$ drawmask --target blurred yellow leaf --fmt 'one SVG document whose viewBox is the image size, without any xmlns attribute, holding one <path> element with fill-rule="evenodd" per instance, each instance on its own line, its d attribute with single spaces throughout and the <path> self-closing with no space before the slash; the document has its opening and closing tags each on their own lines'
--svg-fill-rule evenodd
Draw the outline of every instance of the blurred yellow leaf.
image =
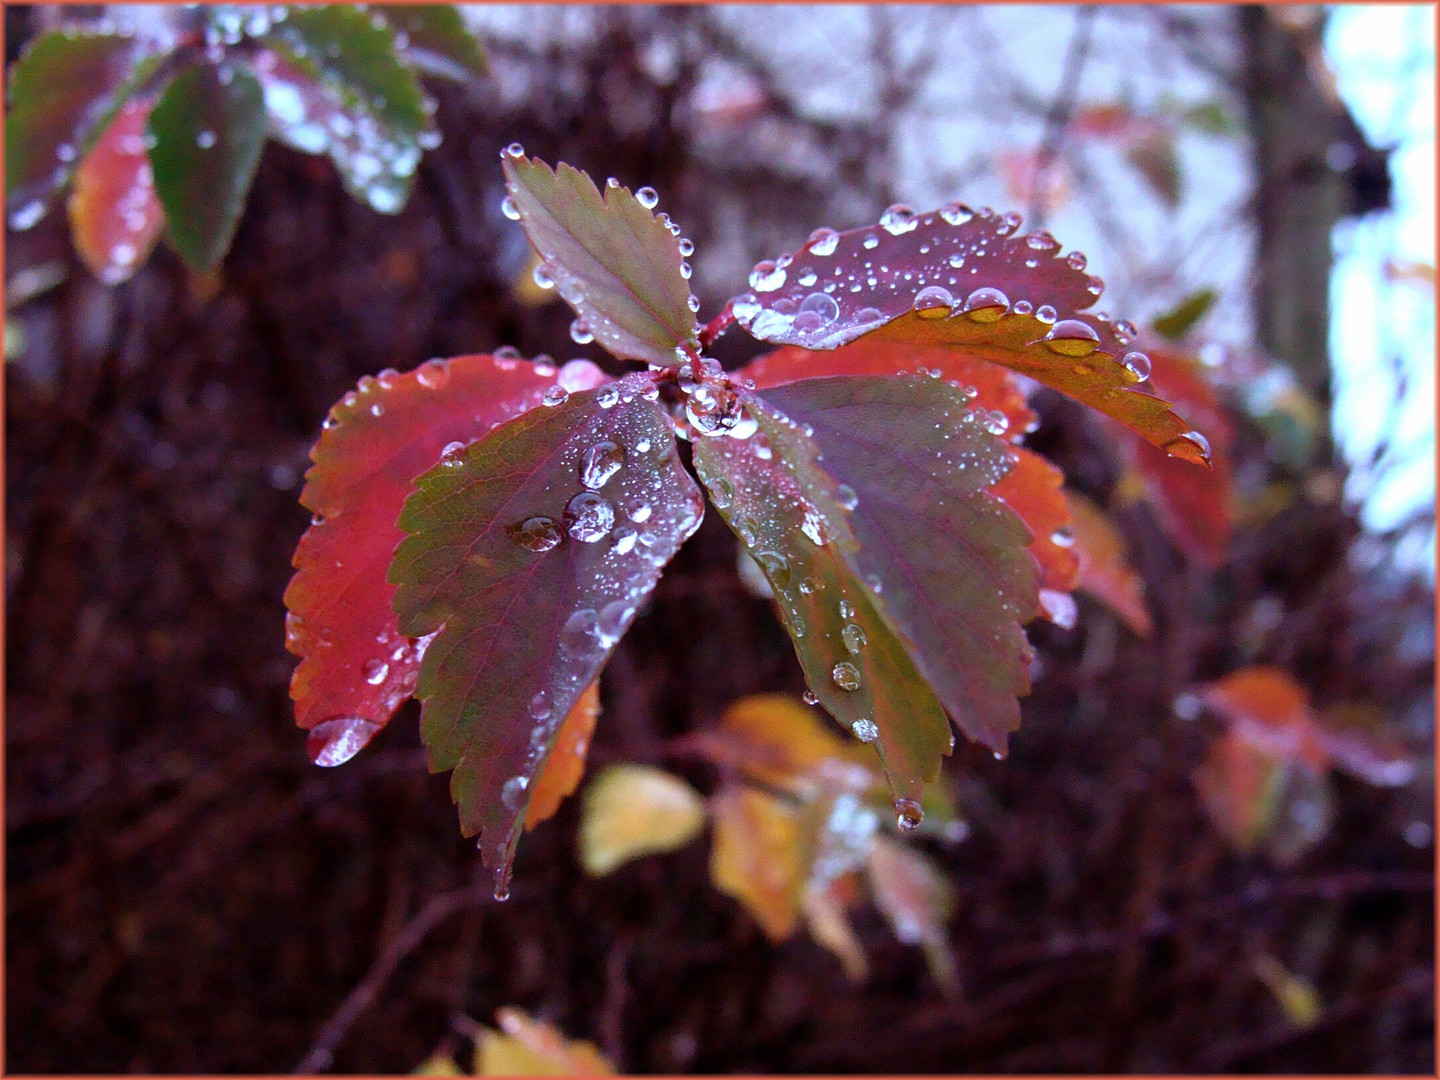
<svg viewBox="0 0 1440 1080">
<path fill-rule="evenodd" d="M 557 732 L 552 748 L 537 777 L 526 815 L 524 828 L 527 832 L 556 813 L 563 800 L 575 791 L 583 775 L 587 751 L 599 714 L 598 679 L 584 691 L 571 709 Z"/>
<path fill-rule="evenodd" d="M 813 769 L 829 758 L 870 767 L 879 780 L 879 759 L 874 750 L 855 740 L 842 738 L 818 709 L 803 705 L 788 695 L 768 694 L 745 697 L 733 703 L 721 717 L 720 731 L 740 745 L 739 762 L 753 778 L 765 783 L 786 786 L 796 777 Z"/>
<path fill-rule="evenodd" d="M 580 1040 L 569 1040 L 551 1025 L 534 1019 L 518 1008 L 500 1008 L 496 1013 L 502 1032 L 487 1029 L 477 1038 L 475 1074 L 481 1076 L 589 1076 L 614 1075 L 615 1069 L 591 1042 Z"/>
<path fill-rule="evenodd" d="M 1253 966 L 1256 976 L 1272 991 L 1288 1022 L 1301 1029 L 1313 1026 L 1319 1019 L 1323 1010 L 1323 1005 L 1317 991 L 1309 981 L 1288 971 L 1280 962 L 1270 955 L 1260 955 L 1254 962 Z"/>
<path fill-rule="evenodd" d="M 411 1075 L 420 1076 L 466 1076 L 452 1055 L 446 1052 L 438 1052 L 417 1066 Z"/>
<path fill-rule="evenodd" d="M 580 860 L 588 873 L 597 877 L 607 874 L 638 856 L 675 850 L 696 836 L 704 822 L 704 805 L 700 796 L 686 782 L 662 770 L 644 765 L 624 764 L 607 767 L 597 775 L 587 789 L 579 833 Z"/>
<path fill-rule="evenodd" d="M 542 287 L 536 282 L 534 274 L 541 261 L 539 257 L 534 251 L 530 249 L 526 262 L 511 284 L 511 296 L 520 304 L 526 307 L 540 307 L 559 299 L 558 293 L 553 288 L 547 289 Z"/>
<path fill-rule="evenodd" d="M 747 787 L 732 784 L 722 787 L 712 799 L 711 810 L 714 820 L 714 835 L 710 866 L 711 880 L 717 888 L 741 901 L 772 940 L 784 940 L 794 932 L 808 872 L 803 855 L 801 823 L 797 811 L 781 799 Z"/>
</svg>

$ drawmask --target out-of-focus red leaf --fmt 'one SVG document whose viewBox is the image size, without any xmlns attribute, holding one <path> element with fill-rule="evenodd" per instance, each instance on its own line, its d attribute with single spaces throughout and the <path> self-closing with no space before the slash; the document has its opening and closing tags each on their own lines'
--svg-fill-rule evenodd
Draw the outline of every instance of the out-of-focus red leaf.
<svg viewBox="0 0 1440 1080">
<path fill-rule="evenodd" d="M 1026 524 L 1033 537 L 1028 547 L 1039 571 L 1038 585 L 1041 589 L 1064 593 L 1074 590 L 1079 579 L 1079 560 L 1065 538 L 1071 523 L 1071 514 L 1062 489 L 1064 481 L 1063 473 L 1038 454 L 1023 448 L 1015 448 L 1016 464 L 989 492 L 1006 505 Z"/>
<path fill-rule="evenodd" d="M 1218 681 L 1197 687 L 1195 692 L 1202 702 L 1226 719 L 1235 734 L 1279 761 L 1302 761 L 1314 769 L 1323 769 L 1329 764 L 1315 716 L 1310 706 L 1308 692 L 1290 675 L 1281 669 L 1267 666 L 1256 666 L 1239 670 Z"/>
<path fill-rule="evenodd" d="M 128 102 L 104 131 L 78 169 L 68 206 L 72 237 L 79 255 L 94 275 L 106 284 L 115 285 L 129 278 L 148 257 L 164 224 L 163 211 L 155 194 L 151 169 L 143 142 L 149 103 Z"/>
<path fill-rule="evenodd" d="M 723 785 L 711 800 L 714 832 L 710 866 L 711 881 L 719 890 L 736 898 L 749 910 L 770 940 L 780 941 L 790 937 L 796 926 L 808 871 L 802 855 L 801 827 L 797 811 L 781 800 L 745 785 Z"/>
<path fill-rule="evenodd" d="M 338 765 L 362 748 L 412 692 L 423 648 L 401 634 L 390 603 L 395 589 L 384 579 L 393 553 L 403 535 L 396 522 L 415 477 L 434 465 L 447 445 L 475 440 L 503 421 L 539 404 L 543 394 L 559 382 L 571 390 L 595 386 L 607 377 L 587 361 L 560 370 L 492 356 L 465 356 L 431 361 L 408 373 L 367 377 L 333 407 L 316 447 L 300 502 L 317 517 L 299 542 L 293 561 L 297 571 L 286 590 L 288 648 L 303 658 L 290 682 L 299 727 L 312 732 L 307 748 L 317 764 Z"/>
<path fill-rule="evenodd" d="M 995 158 L 1009 200 L 1020 205 L 1043 207 L 1048 214 L 1055 214 L 1069 201 L 1071 184 L 1070 170 L 1064 160 L 1056 156 L 1045 162 L 1038 150 L 1011 148 L 999 152 Z"/>
<path fill-rule="evenodd" d="M 1069 130 L 1078 135 L 1099 138 L 1113 138 L 1126 135 L 1136 130 L 1138 126 L 1145 126 L 1147 122 L 1140 120 L 1129 106 L 1119 103 L 1108 103 L 1085 106 L 1075 110 L 1069 124 Z"/>
<path fill-rule="evenodd" d="M 506 152 L 501 157 L 510 199 L 530 241 L 559 293 L 579 313 L 579 323 L 612 355 L 662 366 L 676 366 L 685 358 L 682 350 L 697 346 L 696 326 L 678 238 L 630 190 L 608 183 L 603 197 L 588 175 L 563 163 L 554 172 L 546 163 Z"/>
<path fill-rule="evenodd" d="M 933 861 L 923 854 L 884 838 L 875 841 L 868 863 L 868 876 L 876 904 L 902 942 L 922 945 L 933 976 L 949 997 L 958 991 L 959 983 L 944 925 L 954 913 L 956 902 L 955 887 Z"/>
<path fill-rule="evenodd" d="M 1078 493 L 1072 491 L 1065 493 L 1072 519 L 1073 549 L 1079 564 L 1079 589 L 1106 605 L 1139 637 L 1148 637 L 1153 631 L 1153 624 L 1143 596 L 1143 581 L 1128 562 L 1124 537 L 1103 511 Z"/>
<path fill-rule="evenodd" d="M 1097 302 L 1104 284 L 1085 273 L 1082 254 L 1061 255 L 1059 243 L 1045 231 L 1019 235 L 1019 214 L 996 215 L 951 204 L 936 212 L 917 215 L 904 207 L 889 209 L 878 226 L 841 233 L 820 229 L 798 253 L 758 265 L 751 276 L 752 291 L 732 300 L 732 312 L 744 328 L 760 340 L 830 351 L 860 338 L 949 349 L 1008 367 L 1063 392 L 1116 419 L 1157 446 L 1188 461 L 1204 463 L 1204 444 L 1165 402 L 1138 386 L 1143 360 L 1129 356 L 1135 328 L 1080 313 Z"/>
<path fill-rule="evenodd" d="M 432 771 L 453 770 L 451 790 L 465 835 L 480 833 L 481 857 L 496 871 L 497 895 L 503 895 L 536 775 L 550 752 L 562 719 L 596 676 L 675 550 L 698 526 L 703 508 L 700 493 L 679 461 L 670 417 L 643 394 L 652 381 L 639 374 L 527 413 L 493 430 L 418 478 L 401 514 L 400 527 L 409 534 L 396 551 L 389 574 L 401 631 L 412 638 L 438 633 L 423 659 L 415 696 L 422 701 L 421 729 Z"/>
<path fill-rule="evenodd" d="M 534 788 L 525 818 L 525 830 L 529 831 L 555 814 L 565 798 L 574 793 L 583 775 L 588 748 L 600 712 L 599 683 L 594 681 L 576 701 L 558 730 L 552 750 L 535 781 Z"/>
<path fill-rule="evenodd" d="M 1212 743 L 1205 759 L 1195 775 L 1195 782 L 1205 807 L 1218 830 L 1242 853 L 1253 849 L 1273 811 L 1276 794 L 1276 782 L 1283 764 L 1234 732 L 1226 732 Z"/>
<path fill-rule="evenodd" d="M 262 87 L 248 68 L 226 62 L 221 65 L 199 64 L 178 74 L 149 113 L 148 128 L 154 142 L 149 151 L 155 189 L 164 210 L 169 241 L 192 269 L 204 273 L 219 265 L 239 222 L 264 142 L 266 128 Z"/>
<path fill-rule="evenodd" d="M 1385 727 L 1385 714 L 1377 708 L 1361 705 L 1347 705 L 1329 710 L 1320 718 L 1320 740 L 1334 765 L 1356 777 L 1378 786 L 1403 786 L 1411 781 L 1415 774 L 1415 755 Z"/>
<path fill-rule="evenodd" d="M 64 29 L 34 37 L 10 69 L 8 81 L 9 108 L 5 118 L 5 159 L 7 210 L 12 227 L 26 229 L 40 220 L 50 199 L 61 189 L 114 115 L 158 65 L 161 55 L 154 44 L 132 35 Z"/>
<path fill-rule="evenodd" d="M 1211 449 L 1211 469 L 1197 469 L 1159 452 L 1142 440 L 1129 435 L 1124 441 L 1131 462 L 1166 534 L 1191 558 L 1211 569 L 1223 562 L 1233 530 L 1231 445 L 1234 429 L 1199 361 L 1172 347 L 1146 341 L 1146 351 L 1152 362 L 1151 382 L 1158 392 L 1174 402 L 1206 433 Z"/>
</svg>

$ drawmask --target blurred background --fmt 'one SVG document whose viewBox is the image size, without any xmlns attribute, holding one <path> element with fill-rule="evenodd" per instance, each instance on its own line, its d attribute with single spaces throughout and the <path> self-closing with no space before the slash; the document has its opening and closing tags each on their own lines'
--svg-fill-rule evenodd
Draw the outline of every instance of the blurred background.
<svg viewBox="0 0 1440 1080">
<path fill-rule="evenodd" d="M 425 152 L 404 209 L 386 216 L 348 197 L 330 161 L 268 142 L 230 253 L 216 272 L 194 274 L 164 244 L 123 284 L 102 285 L 76 256 L 61 211 L 6 231 L 6 1068 L 13 1072 L 408 1072 L 514 1005 L 597 1047 L 627 1072 L 1434 1072 L 1435 9 L 1397 6 L 466 6 L 462 14 L 489 54 L 488 76 L 427 83 L 441 142 Z M 570 309 L 533 285 L 525 236 L 501 212 L 500 148 L 517 140 L 532 154 L 655 190 L 695 246 L 693 286 L 707 319 L 741 290 L 755 261 L 799 248 L 814 227 L 857 228 L 897 201 L 925 210 L 951 199 L 1015 210 L 1087 255 L 1111 314 L 1145 326 L 1187 304 L 1198 317 L 1174 348 L 1196 358 L 1233 431 L 1228 538 L 1206 556 L 1131 491 L 1114 426 L 1046 390 L 1032 399 L 1043 420 L 1031 439 L 1120 529 L 1155 625 L 1148 639 L 1084 597 L 1075 628 L 1031 627 L 1040 656 L 1009 760 L 961 744 L 942 777 L 967 827 L 922 842 L 956 888 L 945 939 L 960 991 L 945 995 L 921 955 L 862 905 L 853 919 L 870 971 L 859 983 L 805 933 L 776 944 L 706 877 L 706 841 L 592 879 L 575 858 L 576 799 L 522 842 L 510 901 L 494 904 L 472 844 L 461 839 L 444 777 L 427 776 L 412 702 L 360 756 L 334 771 L 311 767 L 290 706 L 281 596 L 308 516 L 296 499 L 326 409 L 365 373 L 500 347 L 619 366 L 569 339 Z M 743 694 L 803 691 L 798 663 L 768 603 L 747 590 L 728 530 L 710 514 L 606 668 L 591 763 L 662 763 L 708 792 L 715 770 L 675 749 Z M 1247 846 L 1228 835 L 1197 780 L 1226 721 L 1197 706 L 1190 688 L 1258 663 L 1283 667 L 1305 687 L 1318 714 L 1354 717 L 1412 762 L 1399 784 L 1326 776 L 1323 811 L 1292 801 Z M 60 21 L 110 19 L 161 39 L 174 32 L 164 8 L 5 7 L 6 63 Z M 716 346 L 727 368 L 761 351 L 737 331 Z"/>
</svg>

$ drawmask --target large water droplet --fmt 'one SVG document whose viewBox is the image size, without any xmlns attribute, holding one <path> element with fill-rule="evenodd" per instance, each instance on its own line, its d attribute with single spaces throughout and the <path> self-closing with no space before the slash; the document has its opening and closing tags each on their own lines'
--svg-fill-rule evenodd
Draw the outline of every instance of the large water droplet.
<svg viewBox="0 0 1440 1080">
<path fill-rule="evenodd" d="M 524 148 L 519 142 L 513 142 L 506 147 L 504 153 L 511 158 L 520 158 L 524 156 Z"/>
<path fill-rule="evenodd" d="M 939 209 L 939 214 L 942 219 L 952 226 L 958 226 L 971 220 L 974 216 L 974 211 L 964 204 L 956 202 L 946 204 Z"/>
<path fill-rule="evenodd" d="M 730 506 L 733 499 L 733 488 L 730 482 L 722 477 L 717 477 L 708 482 L 706 486 L 712 501 L 717 509 L 724 510 Z"/>
<path fill-rule="evenodd" d="M 544 516 L 533 516 L 524 520 L 511 529 L 511 534 L 517 543 L 531 551 L 539 553 L 551 550 L 561 542 L 561 532 L 553 520 Z"/>
<path fill-rule="evenodd" d="M 1060 245 L 1052 234 L 1044 230 L 1039 230 L 1028 234 L 1025 238 L 1026 246 L 1033 250 L 1044 252 L 1052 252 L 1058 249 Z"/>
<path fill-rule="evenodd" d="M 916 293 L 911 307 L 921 319 L 940 319 L 948 317 L 955 303 L 954 297 L 949 290 L 941 286 L 927 286 Z"/>
<path fill-rule="evenodd" d="M 809 251 L 814 255 L 826 258 L 835 252 L 839 239 L 839 233 L 834 229 L 826 227 L 821 227 L 814 230 L 810 235 L 808 242 Z"/>
<path fill-rule="evenodd" d="M 1192 462 L 1209 464 L 1212 459 L 1212 449 L 1208 439 L 1201 432 L 1192 430 L 1166 443 L 1162 448 L 1170 454 Z"/>
<path fill-rule="evenodd" d="M 1095 329 L 1080 320 L 1067 319 L 1056 322 L 1047 334 L 1044 340 L 1048 349 L 1058 354 L 1071 357 L 1083 357 L 1095 351 L 1099 344 L 1099 335 Z"/>
<path fill-rule="evenodd" d="M 764 260 L 754 266 L 749 277 L 749 285 L 757 292 L 770 292 L 779 289 L 786 281 L 786 270 L 770 260 Z"/>
<path fill-rule="evenodd" d="M 576 344 L 583 345 L 589 344 L 594 341 L 594 334 L 581 318 L 577 318 L 571 322 L 569 330 L 570 337 Z"/>
<path fill-rule="evenodd" d="M 418 369 L 416 374 L 417 382 L 425 388 L 437 390 L 442 389 L 448 384 L 450 377 L 450 370 L 448 362 L 443 359 L 435 358 L 424 362 Z"/>
<path fill-rule="evenodd" d="M 568 534 L 576 540 L 589 543 L 598 541 L 607 535 L 614 526 L 615 514 L 613 505 L 601 496 L 592 491 L 584 491 L 571 498 L 564 511 Z"/>
<path fill-rule="evenodd" d="M 603 440 L 586 449 L 582 456 L 580 471 L 581 482 L 586 488 L 597 490 L 604 486 L 623 466 L 625 458 L 624 450 L 613 441 Z"/>
<path fill-rule="evenodd" d="M 502 199 L 501 206 L 502 214 L 508 219 L 519 222 L 521 215 L 512 196 L 508 194 Z"/>
<path fill-rule="evenodd" d="M 1152 368 L 1151 360 L 1146 353 L 1136 351 L 1127 353 L 1122 357 L 1121 362 L 1135 377 L 1137 381 L 1142 382 L 1149 378 Z"/>
<path fill-rule="evenodd" d="M 912 831 L 922 823 L 924 815 L 920 803 L 912 799 L 904 798 L 896 798 L 893 803 L 897 814 L 897 827 L 902 831 Z"/>
<path fill-rule="evenodd" d="M 858 654 L 867 643 L 868 639 L 862 627 L 853 623 L 845 626 L 842 630 L 841 634 L 843 642 L 848 652 L 852 654 Z"/>
<path fill-rule="evenodd" d="M 763 551 L 755 554 L 755 561 L 761 566 L 770 582 L 778 589 L 784 590 L 789 588 L 791 577 L 790 564 L 784 556 L 775 552 Z"/>
<path fill-rule="evenodd" d="M 659 197 L 654 188 L 648 187 L 642 187 L 635 192 L 635 198 L 641 205 L 647 209 L 653 209 L 658 203 Z"/>
<path fill-rule="evenodd" d="M 536 265 L 532 272 L 532 279 L 537 287 L 546 290 L 553 289 L 555 284 L 554 280 L 547 265 L 542 262 Z"/>
<path fill-rule="evenodd" d="M 840 689 L 850 692 L 858 690 L 861 685 L 861 677 L 858 668 L 849 662 L 841 662 L 834 665 L 831 674 L 832 680 Z"/>
<path fill-rule="evenodd" d="M 879 225 L 892 235 L 901 235 L 915 229 L 919 223 L 914 210 L 906 204 L 893 204 L 884 211 L 879 220 Z"/>
<path fill-rule="evenodd" d="M 351 758 L 370 741 L 383 725 L 361 717 L 336 716 L 323 721 L 312 729 L 307 738 L 307 750 L 316 765 L 324 767 L 338 766 Z"/>
<path fill-rule="evenodd" d="M 982 287 L 970 293 L 964 304 L 964 312 L 973 322 L 988 323 L 996 321 L 1006 314 L 1010 306 L 1010 302 L 1006 294 L 998 289 L 987 287 Z"/>
<path fill-rule="evenodd" d="M 555 385 L 546 390 L 541 399 L 542 403 L 546 406 L 557 406 L 565 403 L 570 396 L 568 391 L 563 386 Z"/>
<path fill-rule="evenodd" d="M 869 743 L 874 741 L 878 738 L 879 730 L 876 724 L 868 719 L 862 718 L 855 721 L 851 726 L 853 732 L 862 742 Z"/>
<path fill-rule="evenodd" d="M 795 317 L 794 328 L 798 331 L 806 333 L 814 332 L 832 324 L 839 317 L 839 305 L 831 296 L 822 292 L 815 292 L 806 297 L 801 303 Z"/>
<path fill-rule="evenodd" d="M 1073 251 L 1066 256 L 1066 263 L 1072 269 L 1078 271 L 1083 271 L 1087 265 L 1087 257 L 1081 252 L 1077 251 Z"/>
</svg>

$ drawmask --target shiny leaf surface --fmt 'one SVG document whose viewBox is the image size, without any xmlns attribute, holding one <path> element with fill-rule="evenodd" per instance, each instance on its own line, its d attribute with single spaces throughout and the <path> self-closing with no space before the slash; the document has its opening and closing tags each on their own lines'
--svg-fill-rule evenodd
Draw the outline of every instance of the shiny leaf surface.
<svg viewBox="0 0 1440 1080">
<path fill-rule="evenodd" d="M 562 163 L 554 172 L 543 162 L 506 153 L 501 156 L 510 199 L 530 241 L 560 293 L 579 315 L 579 322 L 614 356 L 669 367 L 681 362 L 675 350 L 695 346 L 695 319 L 689 305 L 691 293 L 681 272 L 682 258 L 677 237 L 625 187 L 607 185 L 603 197 L 588 175 Z"/>
<path fill-rule="evenodd" d="M 68 203 L 72 239 L 82 259 L 93 274 L 105 284 L 115 285 L 129 278 L 147 258 L 163 228 L 164 216 L 154 189 L 152 173 L 143 140 L 150 106 L 133 100 L 125 105 L 103 132 L 76 172 L 74 188 Z"/>
</svg>

